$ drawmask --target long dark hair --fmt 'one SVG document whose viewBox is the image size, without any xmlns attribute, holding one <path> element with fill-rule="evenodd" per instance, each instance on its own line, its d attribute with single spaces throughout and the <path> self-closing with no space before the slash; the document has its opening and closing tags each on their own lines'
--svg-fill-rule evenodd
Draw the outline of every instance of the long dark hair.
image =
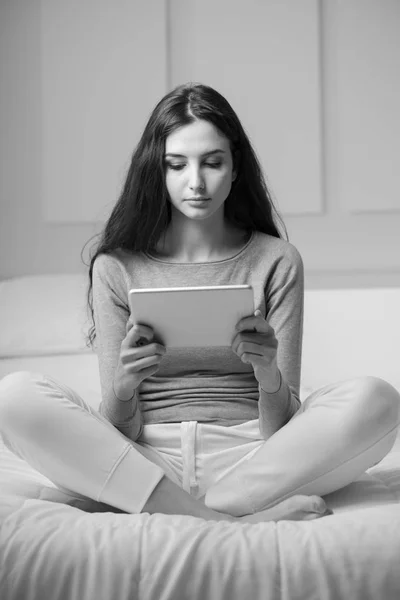
<svg viewBox="0 0 400 600">
<path fill-rule="evenodd" d="M 249 139 L 236 114 L 226 99 L 211 87 L 198 83 L 188 83 L 177 87 L 163 97 L 155 107 L 133 153 L 126 180 L 121 193 L 102 232 L 96 235 L 101 236 L 90 256 L 89 273 L 89 284 L 87 298 L 93 324 L 88 332 L 88 346 L 92 346 L 95 336 L 92 288 L 94 263 L 98 255 L 111 253 L 118 248 L 132 252 L 149 251 L 155 248 L 171 219 L 171 209 L 165 182 L 164 152 L 166 137 L 178 128 L 200 119 L 210 122 L 229 140 L 233 161 L 237 174 L 224 205 L 225 219 L 249 232 L 256 230 L 281 238 L 280 227 L 288 240 L 287 230 L 275 207 L 265 181 L 259 161 Z"/>
</svg>

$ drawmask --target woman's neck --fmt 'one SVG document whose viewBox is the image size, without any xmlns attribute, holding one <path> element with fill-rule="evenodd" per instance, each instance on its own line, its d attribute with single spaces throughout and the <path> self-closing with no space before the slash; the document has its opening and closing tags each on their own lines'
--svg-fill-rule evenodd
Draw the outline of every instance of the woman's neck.
<svg viewBox="0 0 400 600">
<path fill-rule="evenodd" d="M 189 221 L 184 224 L 171 221 L 169 227 L 161 238 L 156 250 L 156 255 L 164 259 L 179 262 L 195 263 L 216 261 L 228 258 L 237 252 L 245 243 L 247 239 L 246 232 L 226 222 Z"/>
</svg>

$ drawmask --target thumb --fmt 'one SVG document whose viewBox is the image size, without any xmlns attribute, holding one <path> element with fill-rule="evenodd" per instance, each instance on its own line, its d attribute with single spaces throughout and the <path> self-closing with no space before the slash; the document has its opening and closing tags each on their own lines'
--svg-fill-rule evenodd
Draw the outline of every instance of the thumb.
<svg viewBox="0 0 400 600">
<path fill-rule="evenodd" d="M 258 309 L 257 309 L 254 314 L 254 316 L 262 316 L 262 312 Z"/>
<path fill-rule="evenodd" d="M 132 328 L 134 324 L 131 320 L 130 317 L 129 317 L 126 324 L 126 336 L 128 333 Z"/>
</svg>

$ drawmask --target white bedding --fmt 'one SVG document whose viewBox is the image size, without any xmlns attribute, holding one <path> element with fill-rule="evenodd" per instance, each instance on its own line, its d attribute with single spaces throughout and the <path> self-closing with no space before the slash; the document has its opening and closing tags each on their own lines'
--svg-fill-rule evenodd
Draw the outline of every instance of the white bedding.
<svg viewBox="0 0 400 600">
<path fill-rule="evenodd" d="M 242 600 L 246 598 L 253 600 L 397 600 L 400 596 L 399 564 L 400 536 L 395 526 L 400 521 L 400 507 L 372 508 L 312 522 L 283 522 L 254 525 L 239 525 L 222 522 L 207 522 L 191 517 L 166 517 L 161 515 L 89 514 L 72 507 L 50 502 L 31 500 L 6 520 L 1 530 L 0 545 L 4 549 L 0 583 L 4 600 L 112 600 Z"/>
<path fill-rule="evenodd" d="M 244 600 L 400 600 L 400 436 L 391 452 L 358 481 L 324 498 L 336 514 L 309 522 L 284 522 L 253 525 L 207 522 L 190 517 L 155 515 L 127 515 L 106 505 L 67 495 L 55 487 L 53 483 L 10 452 L 0 442 L 0 600 Z M 17 335 L 5 335 L 0 342 L 0 377 L 17 369 L 44 372 L 72 387 L 96 408 L 101 401 L 96 356 L 84 350 L 81 340 L 73 346 L 72 339 L 79 339 L 79 332 L 68 332 L 66 347 L 62 343 L 62 319 L 41 306 L 41 314 L 49 316 L 54 328 L 43 336 L 40 323 L 35 322 L 37 336 L 30 339 L 29 353 L 15 354 Z M 71 285 L 71 276 L 59 283 L 56 276 L 40 279 L 36 293 L 39 302 L 47 284 L 52 287 L 52 303 L 56 289 L 62 290 Z M 314 312 L 306 321 L 306 340 L 315 339 L 320 320 Z M 390 353 L 381 368 L 391 372 L 392 380 L 399 377 L 395 353 Z M 354 337 L 346 366 L 350 370 L 352 354 L 356 352 L 358 364 L 362 362 L 359 354 L 366 351 L 364 340 L 358 345 Z M 11 307 L 3 321 L 0 313 L 0 329 L 15 324 Z M 317 386 L 309 374 L 303 385 L 303 397 Z M 336 325 L 330 346 L 327 342 L 328 331 L 324 330 L 324 343 L 333 358 Z M 76 294 L 83 286 L 74 283 L 70 306 L 78 306 Z M 393 314 L 387 314 L 388 323 L 398 319 L 396 306 L 400 305 L 400 289 L 398 303 L 393 302 Z M 310 346 L 306 345 L 306 373 L 310 374 Z M 369 312 L 367 299 L 357 311 L 357 322 L 360 323 L 360 309 Z M 346 305 L 345 298 L 339 298 L 336 291 L 334 306 Z M 0 298 L 14 297 L 9 289 L 4 296 L 0 281 Z M 70 315 L 64 322 L 71 329 L 75 317 Z M 316 377 L 321 385 L 324 371 L 322 365 Z M 29 278 L 30 289 L 35 286 L 35 279 Z M 313 359 L 315 365 L 319 358 L 317 349 Z M 388 333 L 392 345 L 393 327 Z M 322 314 L 329 302 L 321 306 Z"/>
</svg>

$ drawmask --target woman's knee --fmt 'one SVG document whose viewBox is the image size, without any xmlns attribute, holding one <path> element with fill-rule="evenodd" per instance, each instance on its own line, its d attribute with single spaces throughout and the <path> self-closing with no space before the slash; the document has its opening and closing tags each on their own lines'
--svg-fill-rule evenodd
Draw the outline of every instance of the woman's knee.
<svg viewBox="0 0 400 600">
<path fill-rule="evenodd" d="M 52 401 L 56 397 L 61 397 L 60 391 L 49 381 L 42 374 L 28 371 L 16 371 L 7 375 L 0 380 L 0 431 L 7 430 L 23 420 L 25 424 L 33 424 L 42 420 L 43 413 L 47 412 L 49 400 Z"/>
<path fill-rule="evenodd" d="M 392 385 L 385 380 L 381 378 L 373 376 L 366 376 L 358 378 L 353 381 L 355 388 L 355 394 L 362 404 L 364 408 L 368 413 L 386 421 L 394 427 L 400 422 L 400 394 Z"/>
<path fill-rule="evenodd" d="M 15 371 L 10 373 L 6 375 L 0 379 L 0 392 L 1 394 L 4 386 L 8 388 L 13 387 L 11 388 L 23 386 L 30 382 L 39 375 L 30 371 L 24 371 Z"/>
<path fill-rule="evenodd" d="M 0 381 L 0 406 L 8 405 L 11 402 L 15 402 L 26 397 L 26 393 L 32 390 L 38 377 L 38 374 L 27 371 L 18 371 L 7 374 Z"/>
<path fill-rule="evenodd" d="M 5 375 L 0 381 L 0 413 L 2 416 L 9 415 L 11 411 L 18 410 L 22 404 L 26 405 L 27 398 L 32 394 L 36 380 L 38 375 L 29 371 L 18 371 Z M 4 419 L 0 418 L 0 425 Z"/>
</svg>

